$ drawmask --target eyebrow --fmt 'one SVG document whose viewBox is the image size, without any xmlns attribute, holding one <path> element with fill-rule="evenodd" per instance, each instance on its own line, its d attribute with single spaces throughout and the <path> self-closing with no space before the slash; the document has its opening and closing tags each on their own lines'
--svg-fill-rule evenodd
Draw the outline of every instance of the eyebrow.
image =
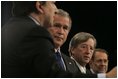
<svg viewBox="0 0 118 79">
<path fill-rule="evenodd" d="M 85 45 L 88 46 L 90 45 L 85 44 L 81 44 L 81 45 Z M 95 47 L 90 46 L 93 48 Z"/>
</svg>

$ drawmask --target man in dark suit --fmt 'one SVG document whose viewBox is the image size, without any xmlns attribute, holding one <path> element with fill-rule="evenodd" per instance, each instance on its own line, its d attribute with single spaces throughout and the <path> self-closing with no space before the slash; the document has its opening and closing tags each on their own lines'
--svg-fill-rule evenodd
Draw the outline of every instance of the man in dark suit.
<svg viewBox="0 0 118 79">
<path fill-rule="evenodd" d="M 78 34 L 74 35 L 70 42 L 69 46 L 69 50 L 71 59 L 73 59 L 75 62 L 78 68 L 81 73 L 90 74 L 91 73 L 89 69 L 86 68 L 86 66 L 89 62 L 93 54 L 93 52 L 96 46 L 96 40 L 94 36 L 89 33 L 83 32 L 79 32 L 81 33 L 76 33 Z"/>
<path fill-rule="evenodd" d="M 108 57 L 108 52 L 104 49 L 98 48 L 97 47 L 94 51 L 93 55 L 89 63 L 90 69 L 92 73 L 106 73 L 108 69 L 108 60 L 109 62 Z"/>
<path fill-rule="evenodd" d="M 53 41 L 49 33 L 45 28 L 47 28 L 47 26 L 51 26 L 53 21 L 53 17 L 57 8 L 56 7 L 54 3 L 56 2 L 52 1 L 36 1 L 17 1 L 15 2 L 14 3 L 14 7 L 13 9 L 14 17 L 10 19 L 8 23 L 6 23 L 5 27 L 4 25 L 1 31 L 1 45 L 2 49 L 1 54 L 1 77 L 8 77 L 10 78 L 15 77 L 17 78 L 22 77 L 20 78 L 27 77 L 48 77 L 49 73 L 48 75 L 47 73 L 51 72 L 52 67 L 53 68 L 52 64 L 54 64 L 53 55 L 54 50 L 53 49 Z"/>
<path fill-rule="evenodd" d="M 71 28 L 71 19 L 68 13 L 64 11 L 61 9 L 60 8 L 56 14 L 55 14 L 54 18 L 54 22 L 53 26 L 48 28 L 48 30 L 52 36 L 53 40 L 54 40 L 55 48 L 55 54 L 56 52 L 59 53 L 61 56 L 61 60 L 64 67 L 62 68 L 66 71 L 68 71 L 68 66 L 72 65 L 74 65 L 70 63 L 72 63 L 72 61 L 68 56 L 64 55 L 65 54 L 61 52 L 60 49 L 60 48 L 66 40 L 67 38 L 67 36 Z M 73 67 L 75 66 L 71 66 Z"/>
</svg>

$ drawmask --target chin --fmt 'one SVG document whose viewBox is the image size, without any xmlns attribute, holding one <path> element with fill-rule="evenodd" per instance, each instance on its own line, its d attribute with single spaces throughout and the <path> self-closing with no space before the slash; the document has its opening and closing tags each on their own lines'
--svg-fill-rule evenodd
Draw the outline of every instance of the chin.
<svg viewBox="0 0 118 79">
<path fill-rule="evenodd" d="M 84 61 L 87 63 L 89 63 L 89 60 Z"/>
</svg>

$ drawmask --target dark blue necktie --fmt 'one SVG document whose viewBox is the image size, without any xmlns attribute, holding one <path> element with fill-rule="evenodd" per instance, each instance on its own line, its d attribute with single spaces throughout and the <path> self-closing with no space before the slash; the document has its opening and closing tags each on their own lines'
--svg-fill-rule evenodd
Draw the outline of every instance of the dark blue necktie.
<svg viewBox="0 0 118 79">
<path fill-rule="evenodd" d="M 55 54 L 57 62 L 58 62 L 59 67 L 63 69 L 64 70 L 65 70 L 64 65 L 62 61 L 61 56 L 59 52 L 56 52 Z"/>
</svg>

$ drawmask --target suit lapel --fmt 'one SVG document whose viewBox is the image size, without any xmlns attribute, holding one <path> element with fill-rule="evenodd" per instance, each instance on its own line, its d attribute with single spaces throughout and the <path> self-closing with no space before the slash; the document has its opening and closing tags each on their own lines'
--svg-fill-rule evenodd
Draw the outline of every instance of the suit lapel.
<svg viewBox="0 0 118 79">
<path fill-rule="evenodd" d="M 88 69 L 86 69 L 86 74 L 92 74 L 92 72 Z"/>
<path fill-rule="evenodd" d="M 78 71 L 78 69 L 76 65 L 72 59 L 68 56 L 66 56 L 66 55 L 62 53 L 62 57 L 64 61 L 66 67 L 66 71 L 73 73 L 79 72 Z"/>
</svg>

